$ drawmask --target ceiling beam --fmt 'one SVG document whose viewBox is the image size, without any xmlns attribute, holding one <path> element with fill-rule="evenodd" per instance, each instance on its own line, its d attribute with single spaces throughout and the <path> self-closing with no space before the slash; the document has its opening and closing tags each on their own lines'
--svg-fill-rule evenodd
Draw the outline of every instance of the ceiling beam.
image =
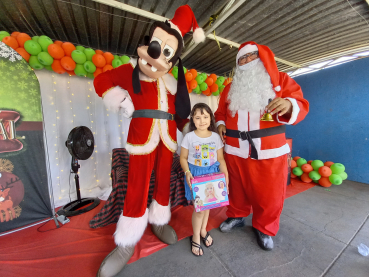
<svg viewBox="0 0 369 277">
<path fill-rule="evenodd" d="M 247 0 L 238 0 L 233 6 L 234 0 L 231 0 L 226 6 L 219 16 L 219 17 L 215 22 L 213 26 L 208 30 L 206 30 L 206 37 L 213 40 L 218 40 L 218 41 L 228 45 L 233 46 L 239 48 L 240 44 L 215 35 L 209 33 L 212 31 L 218 26 L 238 8 Z M 113 0 L 92 0 L 95 2 L 116 8 L 122 10 L 141 16 L 157 21 L 161 21 L 163 22 L 170 19 L 132 6 Z M 301 66 L 284 60 L 279 58 L 275 57 L 275 60 L 282 63 L 298 68 L 302 67 Z M 190 48 L 182 55 L 188 55 Z M 197 45 L 193 45 L 194 48 Z"/>
</svg>

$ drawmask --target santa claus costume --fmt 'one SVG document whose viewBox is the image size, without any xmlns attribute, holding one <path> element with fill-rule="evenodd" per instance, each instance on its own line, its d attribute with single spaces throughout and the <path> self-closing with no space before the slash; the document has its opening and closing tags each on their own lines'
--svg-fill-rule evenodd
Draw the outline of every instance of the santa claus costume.
<svg viewBox="0 0 369 277">
<path fill-rule="evenodd" d="M 119 67 L 101 74 L 94 81 L 95 90 L 110 110 L 117 111 L 121 108 L 125 117 L 132 118 L 127 139 L 126 150 L 130 153 L 127 190 L 123 211 L 118 222 L 114 236 L 117 247 L 104 259 L 97 276 L 114 276 L 123 268 L 133 254 L 134 247 L 143 234 L 148 222 L 152 224 L 152 230 L 159 239 L 168 244 L 173 244 L 178 240 L 175 232 L 168 224 L 171 215 L 169 199 L 170 195 L 170 179 L 173 157 L 173 153 L 177 150 L 176 129 L 183 130 L 191 107 L 180 57 L 183 46 L 183 36 L 193 28 L 195 43 L 205 40 L 204 32 L 198 25 L 190 7 L 186 5 L 178 8 L 173 19 L 165 22 L 154 22 L 151 28 L 145 44 L 137 48 L 138 60 L 131 59 L 131 63 Z M 155 170 L 155 185 L 152 204 L 147 208 L 151 171 Z M 178 82 L 168 72 L 179 59 Z"/>
<path fill-rule="evenodd" d="M 300 86 L 285 73 L 279 72 L 275 61 L 273 52 L 266 46 L 250 41 L 242 44 L 239 48 L 236 60 L 237 63 L 241 56 L 258 51 L 258 58 L 242 66 L 237 66 L 233 80 L 223 91 L 215 117 L 218 126 L 222 124 L 226 126 L 225 151 L 225 158 L 229 174 L 230 190 L 229 194 L 230 204 L 226 213 L 229 218 L 220 226 L 221 231 L 227 232 L 236 226 L 244 226 L 243 218 L 253 212 L 252 224 L 257 235 L 259 245 L 265 250 L 270 250 L 274 247 L 270 236 L 275 236 L 279 229 L 279 221 L 283 206 L 285 195 L 287 179 L 287 153 L 291 152 L 285 137 L 285 125 L 294 125 L 303 120 L 308 112 L 309 105 L 308 101 L 304 99 Z M 292 112 L 283 116 L 273 115 L 274 121 L 260 121 L 269 100 L 279 97 L 288 100 L 292 105 Z M 265 242 L 266 245 L 260 245 L 259 238 L 263 239 L 265 237 L 269 237 Z"/>
</svg>

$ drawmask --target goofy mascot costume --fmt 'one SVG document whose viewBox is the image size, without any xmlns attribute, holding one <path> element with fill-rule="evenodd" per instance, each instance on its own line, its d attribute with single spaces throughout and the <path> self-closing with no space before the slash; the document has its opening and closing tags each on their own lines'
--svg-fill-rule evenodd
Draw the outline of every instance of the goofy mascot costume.
<svg viewBox="0 0 369 277">
<path fill-rule="evenodd" d="M 178 8 L 172 20 L 164 22 L 154 22 L 149 31 L 149 36 L 145 38 L 145 44 L 137 48 L 138 56 L 137 60 L 101 74 L 95 79 L 94 84 L 96 92 L 102 98 L 105 105 L 108 109 L 117 112 L 120 108 L 126 118 L 132 118 L 127 139 L 126 149 L 130 154 L 127 191 L 123 211 L 118 221 L 114 237 L 117 247 L 103 260 L 97 276 L 114 276 L 119 273 L 134 253 L 135 246 L 142 236 L 149 221 L 153 232 L 161 241 L 173 245 L 177 240 L 177 236 L 173 228 L 168 225 L 171 215 L 169 199 L 170 195 L 170 179 L 173 157 L 173 153 L 177 150 L 176 133 L 177 128 L 182 131 L 187 122 L 191 107 L 180 56 L 183 48 L 183 36 L 193 28 L 193 40 L 197 43 L 205 40 L 204 32 L 198 25 L 190 7 L 186 5 Z M 151 170 L 155 170 L 155 186 L 152 203 L 147 207 Z M 168 72 L 175 64 L 179 59 L 178 74 L 178 82 Z"/>
</svg>

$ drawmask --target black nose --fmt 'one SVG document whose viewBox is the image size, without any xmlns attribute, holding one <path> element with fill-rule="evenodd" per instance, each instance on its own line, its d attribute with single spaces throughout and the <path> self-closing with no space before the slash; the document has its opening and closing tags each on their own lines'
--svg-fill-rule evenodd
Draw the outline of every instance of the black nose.
<svg viewBox="0 0 369 277">
<path fill-rule="evenodd" d="M 161 48 L 160 44 L 156 41 L 152 41 L 149 46 L 148 51 L 149 56 L 154 59 L 156 59 L 160 57 L 161 52 Z"/>
</svg>

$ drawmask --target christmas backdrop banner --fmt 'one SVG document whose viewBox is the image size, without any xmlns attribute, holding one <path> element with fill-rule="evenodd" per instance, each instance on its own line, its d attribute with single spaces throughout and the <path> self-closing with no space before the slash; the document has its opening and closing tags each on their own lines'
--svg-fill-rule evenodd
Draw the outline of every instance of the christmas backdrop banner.
<svg viewBox="0 0 369 277">
<path fill-rule="evenodd" d="M 41 107 L 41 99 L 39 83 L 37 77 L 32 69 L 20 55 L 4 43 L 0 42 L 0 233 L 24 226 L 52 216 L 45 157 L 43 133 L 43 121 Z"/>
</svg>

